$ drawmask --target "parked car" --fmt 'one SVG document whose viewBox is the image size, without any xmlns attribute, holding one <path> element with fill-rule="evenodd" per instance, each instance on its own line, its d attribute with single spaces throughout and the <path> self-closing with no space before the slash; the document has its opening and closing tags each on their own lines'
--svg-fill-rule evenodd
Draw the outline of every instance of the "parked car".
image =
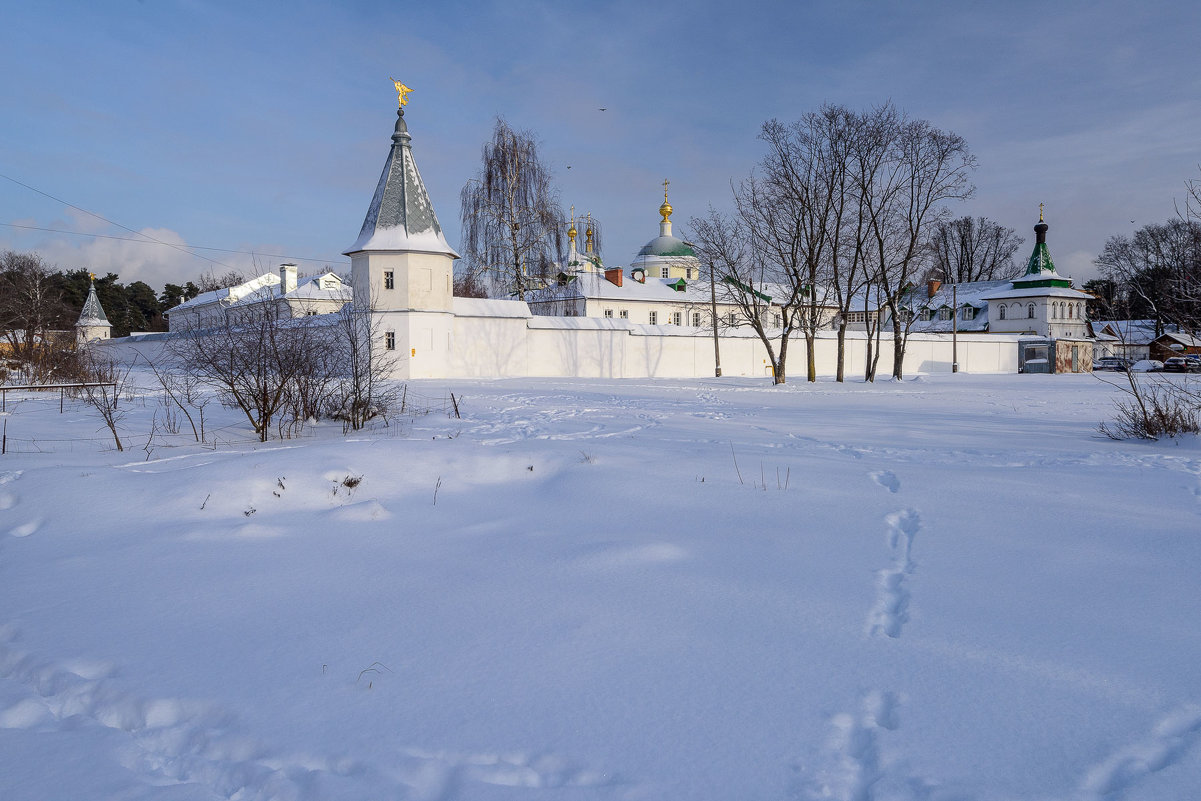
<svg viewBox="0 0 1201 801">
<path fill-rule="evenodd" d="M 1163 362 L 1163 370 L 1166 372 L 1201 372 L 1201 359 L 1194 357 L 1179 356 L 1177 357 L 1170 357 Z"/>
<path fill-rule="evenodd" d="M 1097 359 L 1093 362 L 1093 371 L 1100 371 L 1107 370 L 1114 371 L 1125 371 L 1130 365 L 1129 360 L 1119 357 L 1108 356 Z"/>
<path fill-rule="evenodd" d="M 1164 370 L 1164 363 L 1158 360 L 1145 359 L 1134 363 L 1129 369 L 1133 372 L 1159 372 Z"/>
</svg>

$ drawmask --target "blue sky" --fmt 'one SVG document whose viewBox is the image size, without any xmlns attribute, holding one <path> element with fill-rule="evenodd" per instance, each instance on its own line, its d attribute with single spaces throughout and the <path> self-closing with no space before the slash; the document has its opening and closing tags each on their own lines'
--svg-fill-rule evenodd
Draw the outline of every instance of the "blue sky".
<svg viewBox="0 0 1201 801">
<path fill-rule="evenodd" d="M 956 214 L 984 214 L 1018 230 L 1031 246 L 1040 201 L 1047 204 L 1050 249 L 1061 271 L 1086 279 L 1107 237 L 1170 218 L 1187 179 L 1201 176 L 1201 77 L 1196 54 L 1201 7 L 1193 3 L 689 3 L 601 2 L 578 6 L 545 2 L 232 3 L 159 1 L 7 4 L 0 36 L 0 173 L 162 241 L 264 254 L 205 252 L 216 264 L 161 246 L 0 226 L 0 249 L 37 250 L 62 268 L 85 267 L 160 286 L 193 278 L 209 268 L 274 269 L 285 254 L 309 271 L 349 264 L 339 253 L 355 239 L 387 153 L 396 104 L 390 74 L 414 88 L 406 113 L 419 166 L 451 245 L 459 244 L 458 192 L 475 171 L 496 114 L 537 135 L 567 205 L 604 220 L 606 264 L 625 264 L 656 231 L 663 179 L 669 177 L 676 224 L 729 203 L 730 182 L 746 175 L 763 153 L 755 134 L 766 119 L 792 120 L 828 101 L 860 108 L 890 100 L 909 114 L 962 134 L 979 160 L 975 198 L 952 208 Z M 0 222 L 122 237 L 133 235 L 0 178 Z"/>
</svg>

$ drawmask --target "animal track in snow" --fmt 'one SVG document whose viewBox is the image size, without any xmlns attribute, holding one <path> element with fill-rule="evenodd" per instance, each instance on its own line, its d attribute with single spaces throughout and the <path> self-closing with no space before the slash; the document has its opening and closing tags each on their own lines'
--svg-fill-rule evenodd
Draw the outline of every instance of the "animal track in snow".
<svg viewBox="0 0 1201 801">
<path fill-rule="evenodd" d="M 891 493 L 897 493 L 901 487 L 900 480 L 893 472 L 885 470 L 875 471 L 869 474 L 873 481 L 886 489 Z"/>
<path fill-rule="evenodd" d="M 235 717 L 208 704 L 174 698 L 141 698 L 120 688 L 115 666 L 82 662 L 54 662 L 17 648 L 13 627 L 0 624 L 0 677 L 22 684 L 27 695 L 0 708 L 0 729 L 67 728 L 94 725 L 127 734 L 132 747 L 112 757 L 142 776 L 149 785 L 169 781 L 198 784 L 212 790 L 217 796 L 251 800 L 316 798 L 399 798 L 438 801 L 474 796 L 470 784 L 518 788 L 593 787 L 614 783 L 610 775 L 576 766 L 558 755 L 460 754 L 406 751 L 398 764 L 373 765 L 339 756 L 273 753 L 269 747 L 239 733 Z"/>
<path fill-rule="evenodd" d="M 1201 736 L 1201 707 L 1191 705 L 1176 710 L 1161 720 L 1147 737 L 1141 741 L 1119 750 L 1087 772 L 1077 797 L 1081 801 L 1118 801 L 1146 777 L 1176 763 Z"/>
<path fill-rule="evenodd" d="M 899 638 L 904 624 L 909 620 L 908 611 L 910 595 L 906 579 L 915 571 L 916 563 L 910 558 L 914 538 L 921 527 L 920 518 L 914 509 L 905 509 L 886 516 L 888 544 L 893 556 L 893 566 L 877 572 L 877 591 L 876 602 L 868 616 L 867 625 L 868 633 L 873 636 L 884 634 L 892 638 Z"/>
<path fill-rule="evenodd" d="M 4 511 L 12 508 L 18 504 L 19 497 L 15 492 L 2 488 L 7 484 L 11 483 L 20 477 L 22 471 L 2 471 L 0 474 L 0 511 Z"/>
<path fill-rule="evenodd" d="M 17 526 L 9 530 L 8 535 L 19 538 L 23 538 L 34 534 L 40 527 L 41 523 L 41 519 L 35 519 Z"/>
<path fill-rule="evenodd" d="M 863 695 L 858 713 L 845 713 L 834 716 L 831 720 L 833 730 L 826 745 L 826 766 L 810 779 L 804 789 L 804 797 L 813 801 L 820 799 L 836 799 L 840 801 L 870 801 L 875 797 L 874 788 L 886 775 L 880 740 L 882 730 L 893 731 L 899 727 L 897 712 L 897 698 L 894 693 L 875 690 Z"/>
</svg>

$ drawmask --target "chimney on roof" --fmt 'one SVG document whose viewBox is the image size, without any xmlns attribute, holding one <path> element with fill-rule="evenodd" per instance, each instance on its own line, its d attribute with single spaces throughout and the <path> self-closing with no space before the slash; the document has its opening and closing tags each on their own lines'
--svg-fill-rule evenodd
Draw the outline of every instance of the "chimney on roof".
<svg viewBox="0 0 1201 801">
<path fill-rule="evenodd" d="M 937 280 L 930 280 L 928 283 L 928 298 L 933 298 L 938 291 L 941 286 L 942 282 Z"/>
<path fill-rule="evenodd" d="M 623 270 L 620 268 L 615 268 L 611 269 L 606 269 L 604 272 L 605 277 L 608 281 L 616 286 L 621 287 L 623 279 Z"/>
<path fill-rule="evenodd" d="M 297 283 L 297 268 L 295 264 L 286 263 L 280 265 L 281 293 L 285 294 L 295 290 Z"/>
</svg>

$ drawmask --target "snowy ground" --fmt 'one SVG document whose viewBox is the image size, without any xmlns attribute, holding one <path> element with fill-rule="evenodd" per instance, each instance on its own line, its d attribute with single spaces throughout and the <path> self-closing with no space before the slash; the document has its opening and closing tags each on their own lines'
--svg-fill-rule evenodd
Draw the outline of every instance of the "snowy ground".
<svg viewBox="0 0 1201 801">
<path fill-rule="evenodd" d="M 412 385 L 427 395 L 462 395 L 462 420 L 434 411 L 385 432 L 344 438 L 332 427 L 286 442 L 167 447 L 169 436 L 143 450 L 155 402 L 133 408 L 126 421 L 130 450 L 117 454 L 87 408 L 43 399 L 10 405 L 6 418 L 12 443 L 50 451 L 0 456 L 0 798 L 10 801 L 61 799 L 449 799 L 846 799 L 1055 799 L 1193 799 L 1201 783 L 1201 447 L 1196 443 L 1115 443 L 1095 433 L 1113 391 L 1092 376 L 954 376 L 878 384 L 770 386 L 757 380 L 432 382 Z M 241 424 L 231 412 L 220 412 L 224 438 Z"/>
</svg>

